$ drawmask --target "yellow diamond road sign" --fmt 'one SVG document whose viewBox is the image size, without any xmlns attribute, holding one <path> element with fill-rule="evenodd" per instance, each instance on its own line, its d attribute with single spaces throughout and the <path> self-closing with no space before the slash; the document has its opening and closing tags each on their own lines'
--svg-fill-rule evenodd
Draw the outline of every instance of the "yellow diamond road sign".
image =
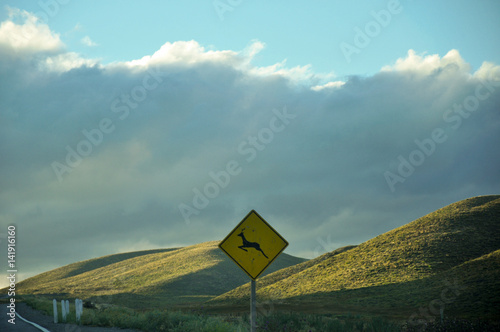
<svg viewBox="0 0 500 332">
<path fill-rule="evenodd" d="M 288 242 L 267 223 L 256 211 L 252 210 L 218 246 L 223 251 L 239 266 L 254 280 L 261 274 L 288 245 Z"/>
</svg>

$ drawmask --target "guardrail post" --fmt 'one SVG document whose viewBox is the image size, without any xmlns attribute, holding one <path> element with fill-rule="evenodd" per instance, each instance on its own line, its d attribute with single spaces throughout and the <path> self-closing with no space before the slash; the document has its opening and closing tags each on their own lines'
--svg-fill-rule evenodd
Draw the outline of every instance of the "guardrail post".
<svg viewBox="0 0 500 332">
<path fill-rule="evenodd" d="M 61 305 L 62 321 L 65 322 L 66 322 L 66 318 L 67 314 L 66 311 L 65 300 L 61 300 Z"/>
<path fill-rule="evenodd" d="M 57 300 L 55 299 L 53 299 L 53 307 L 54 319 L 54 323 L 58 324 L 58 317 L 57 304 Z"/>
<path fill-rule="evenodd" d="M 80 299 L 75 299 L 75 303 L 76 319 L 77 323 L 80 323 L 82 312 L 83 314 L 83 301 Z"/>
</svg>

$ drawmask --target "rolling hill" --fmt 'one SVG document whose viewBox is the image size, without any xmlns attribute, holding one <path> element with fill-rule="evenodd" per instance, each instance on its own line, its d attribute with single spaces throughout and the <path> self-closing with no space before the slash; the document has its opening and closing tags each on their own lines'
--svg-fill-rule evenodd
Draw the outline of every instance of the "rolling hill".
<svg viewBox="0 0 500 332">
<path fill-rule="evenodd" d="M 182 248 L 152 250 L 111 255 L 75 263 L 49 271 L 25 280 L 18 284 L 19 294 L 49 295 L 54 297 L 71 298 L 79 297 L 97 303 L 115 304 L 129 306 L 135 308 L 151 308 L 157 305 L 166 306 L 193 303 L 207 300 L 248 282 L 248 276 L 227 257 L 218 247 L 218 242 L 214 241 Z M 269 273 L 305 261 L 305 259 L 283 254 L 264 272 Z"/>
<path fill-rule="evenodd" d="M 500 196 L 481 196 L 454 203 L 398 228 L 376 237 L 355 247 L 323 255 L 313 260 L 280 270 L 259 279 L 257 286 L 257 297 L 262 300 L 268 300 L 277 305 L 299 306 L 304 310 L 316 312 L 332 312 L 341 311 L 383 313 L 396 316 L 412 314 L 421 307 L 427 308 L 432 303 L 444 303 L 447 314 L 461 316 L 482 316 L 500 318 Z M 245 284 L 210 301 L 214 305 L 243 304 L 248 302 L 249 285 Z"/>
<path fill-rule="evenodd" d="M 257 297 L 259 303 L 271 303 L 273 308 L 313 313 L 354 313 L 383 316 L 405 320 L 412 317 L 416 320 L 439 316 L 441 308 L 447 316 L 500 319 L 500 195 L 475 197 L 454 203 L 356 246 L 346 246 L 308 261 L 282 253 L 257 282 Z M 217 246 L 218 242 L 209 242 L 183 248 L 161 249 L 111 255 L 72 264 L 32 277 L 18 284 L 19 294 L 35 294 L 66 298 L 79 297 L 97 303 L 115 304 L 141 309 L 173 307 L 203 308 L 208 312 L 234 312 L 248 310 L 249 285 L 248 278 Z"/>
</svg>

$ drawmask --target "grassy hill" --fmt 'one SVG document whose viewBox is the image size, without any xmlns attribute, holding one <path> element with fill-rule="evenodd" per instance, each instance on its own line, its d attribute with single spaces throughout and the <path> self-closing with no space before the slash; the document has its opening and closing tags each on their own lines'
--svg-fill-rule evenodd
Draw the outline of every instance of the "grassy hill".
<svg viewBox="0 0 500 332">
<path fill-rule="evenodd" d="M 111 255 L 72 264 L 32 277 L 18 284 L 19 294 L 27 294 L 50 295 L 56 297 L 73 298 L 77 297 L 90 300 L 97 303 L 117 304 L 138 308 L 151 308 L 159 305 L 166 306 L 205 301 L 241 285 L 248 281 L 248 276 L 238 267 L 217 247 L 218 243 L 214 241 L 182 248 L 153 250 Z M 305 259 L 283 254 L 264 272 L 268 273 L 305 261 Z"/>
<path fill-rule="evenodd" d="M 448 317 L 500 319 L 500 196 L 481 196 L 457 202 L 356 246 L 343 247 L 308 261 L 282 253 L 257 282 L 257 302 L 270 304 L 276 310 L 290 310 L 308 313 L 353 314 L 384 316 L 405 320 L 409 319 L 429 321 L 439 316 L 441 308 Z M 58 298 L 81 298 L 98 303 L 123 305 L 139 309 L 178 307 L 199 308 L 202 303 L 206 312 L 248 311 L 249 290 L 248 278 L 217 246 L 218 242 L 209 242 L 183 248 L 162 249 L 112 255 L 72 264 L 35 276 L 18 284 L 19 293 L 45 295 Z"/>
<path fill-rule="evenodd" d="M 461 315 L 479 315 L 499 318 L 500 278 L 500 196 L 481 196 L 454 203 L 348 250 L 326 254 L 314 260 L 281 270 L 259 279 L 257 286 L 257 296 L 262 300 L 268 299 L 277 305 L 299 306 L 304 310 L 319 312 L 332 312 L 341 311 L 382 313 L 396 315 L 410 315 L 421 307 L 429 308 L 431 302 L 435 305 L 440 300 L 444 303 L 448 314 Z M 210 301 L 213 305 L 243 304 L 248 302 L 249 285 L 245 284 Z M 442 294 L 447 301 L 441 300 Z"/>
</svg>

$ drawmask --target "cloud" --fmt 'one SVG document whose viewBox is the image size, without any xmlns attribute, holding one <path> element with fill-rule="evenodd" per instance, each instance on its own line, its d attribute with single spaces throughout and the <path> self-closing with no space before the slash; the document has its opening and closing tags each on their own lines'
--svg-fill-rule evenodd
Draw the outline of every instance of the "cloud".
<svg viewBox="0 0 500 332">
<path fill-rule="evenodd" d="M 73 31 L 81 31 L 85 28 L 81 25 L 83 24 L 77 23 L 72 30 Z"/>
<path fill-rule="evenodd" d="M 51 31 L 47 24 L 40 22 L 39 18 L 29 12 L 22 10 L 8 7 L 8 19 L 0 24 L 0 55 L 13 61 L 20 65 L 22 62 L 26 69 L 30 68 L 36 62 L 37 69 L 46 70 L 50 72 L 62 72 L 83 66 L 95 66 L 98 61 L 91 59 L 85 59 L 73 52 L 69 52 L 65 51 L 65 46 L 60 39 L 59 35 Z"/>
<path fill-rule="evenodd" d="M 298 66 L 291 68 L 286 68 L 286 59 L 279 63 L 263 67 L 257 67 L 252 65 L 252 60 L 258 53 L 264 49 L 265 44 L 257 40 L 252 41 L 245 49 L 239 52 L 231 50 L 207 50 L 196 41 L 185 41 L 167 42 L 157 51 L 153 55 L 144 56 L 143 58 L 122 63 L 112 64 L 115 66 L 120 66 L 124 65 L 134 68 L 143 68 L 149 66 L 163 66 L 176 64 L 183 67 L 209 63 L 227 67 L 243 71 L 248 75 L 260 77 L 280 79 L 281 78 L 288 80 L 293 84 L 304 83 L 306 84 L 326 82 L 334 77 L 334 73 L 322 74 L 318 74 L 313 72 L 310 65 Z"/>
<path fill-rule="evenodd" d="M 399 72 L 410 72 L 417 73 L 420 75 L 430 75 L 440 70 L 444 70 L 452 66 L 452 71 L 458 71 L 466 73 L 470 73 L 470 65 L 466 63 L 457 50 L 454 49 L 449 51 L 446 55 L 441 58 L 438 54 L 423 56 L 419 55 L 418 56 L 414 50 L 409 50 L 406 58 L 399 58 L 393 66 L 386 66 L 381 69 L 382 72 L 398 71 Z"/>
<path fill-rule="evenodd" d="M 99 45 L 93 41 L 92 40 L 89 36 L 86 36 L 82 38 L 81 41 L 82 44 L 89 47 L 94 47 Z"/>
<path fill-rule="evenodd" d="M 375 75 L 335 81 L 333 74 L 317 74 L 308 65 L 288 69 L 285 62 L 262 67 L 252 65 L 252 59 L 265 45 L 255 40 L 244 50 L 210 50 L 195 41 L 166 42 L 157 52 L 139 59 L 105 65 L 66 50 L 56 35 L 41 23 L 34 24 L 33 35 L 44 37 L 48 44 L 33 40 L 22 44 L 5 37 L 7 32 L 21 29 L 33 18 L 30 13 L 16 12 L 24 24 L 15 24 L 12 16 L 0 26 L 0 54 L 18 54 L 14 57 L 0 57 L 0 188 L 0 225 L 16 224 L 24 243 L 19 249 L 27 275 L 78 260 L 132 248 L 185 245 L 223 238 L 250 209 L 255 209 L 291 242 L 289 253 L 317 252 L 318 238 L 330 235 L 332 244 L 355 244 L 406 223 L 451 202 L 474 195 L 498 193 L 500 159 L 496 152 L 500 134 L 500 66 L 486 62 L 474 73 L 456 50 L 444 55 L 418 55 L 412 51 Z M 383 174 L 388 171 L 397 175 L 401 156 L 408 161 L 414 150 L 421 149 L 416 142 L 427 142 L 438 127 L 448 136 L 446 141 L 435 145 L 433 152 L 391 191 Z M 187 224 L 178 208 L 183 203 L 198 211 Z M 55 162 L 68 167 L 59 180 L 53 166 Z M 209 204 L 194 204 L 200 192 Z M 235 162 L 241 171 L 226 175 Z"/>
<path fill-rule="evenodd" d="M 324 89 L 334 88 L 338 88 L 342 87 L 345 83 L 344 81 L 333 81 L 335 82 L 331 82 L 325 83 L 327 84 L 313 86 L 311 89 L 315 91 L 320 91 Z"/>
<path fill-rule="evenodd" d="M 481 66 L 474 74 L 474 78 L 481 80 L 498 81 L 500 80 L 500 66 L 490 62 L 484 62 Z"/>
<path fill-rule="evenodd" d="M 81 57 L 77 53 L 71 52 L 60 54 L 51 57 L 47 57 L 44 62 L 39 62 L 39 67 L 50 72 L 65 72 L 75 68 L 86 67 L 92 67 L 98 65 L 98 61 L 91 59 L 86 59 Z"/>
<path fill-rule="evenodd" d="M 60 39 L 58 34 L 53 33 L 46 24 L 40 22 L 36 16 L 26 11 L 8 7 L 8 19 L 0 24 L 0 46 L 5 54 L 16 55 L 22 55 L 40 53 L 52 53 L 60 51 L 64 46 Z M 23 24 L 17 24 L 16 21 L 21 21 Z"/>
<path fill-rule="evenodd" d="M 192 65 L 205 62 L 224 64 L 235 66 L 243 62 L 243 58 L 238 56 L 238 53 L 234 51 L 208 51 L 192 39 L 191 41 L 179 41 L 171 43 L 169 42 L 165 43 L 161 48 L 152 55 L 145 56 L 138 60 L 131 60 L 125 64 L 131 67 L 141 66 L 160 65 L 180 64 L 183 65 Z"/>
</svg>

